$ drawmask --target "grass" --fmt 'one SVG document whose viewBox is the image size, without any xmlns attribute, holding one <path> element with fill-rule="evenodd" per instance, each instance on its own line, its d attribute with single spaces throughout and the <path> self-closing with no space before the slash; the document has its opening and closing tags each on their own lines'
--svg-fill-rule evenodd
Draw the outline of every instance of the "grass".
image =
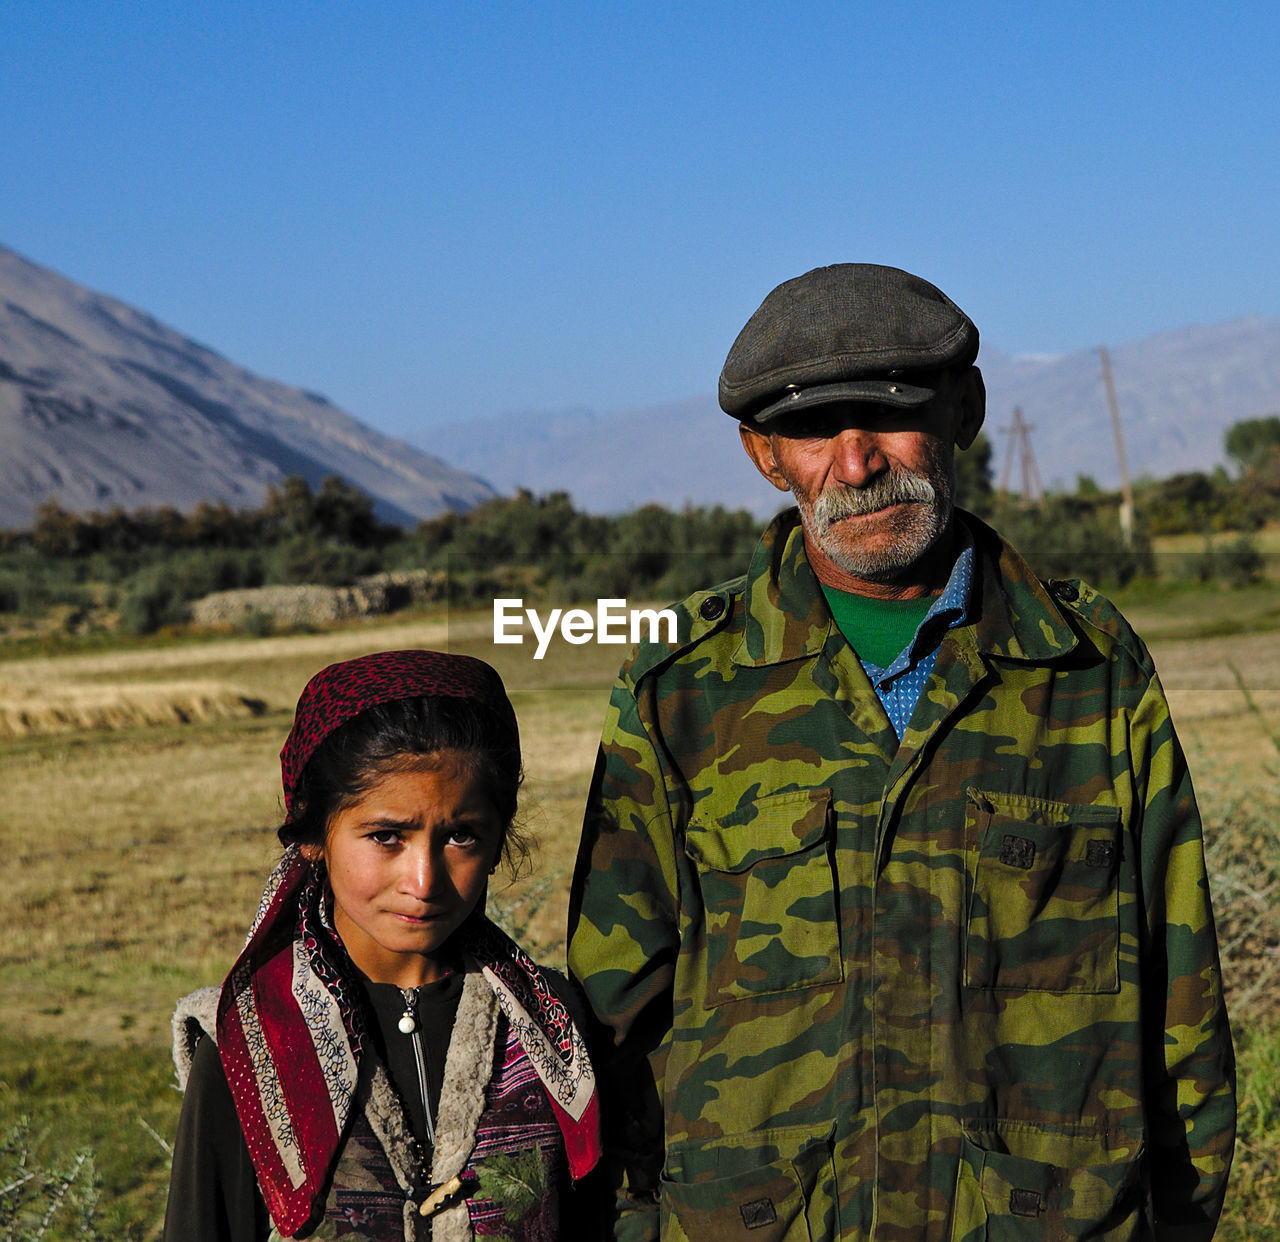
<svg viewBox="0 0 1280 1242">
<path fill-rule="evenodd" d="M 165 1195 L 165 1141 L 173 1135 L 180 1100 L 171 1085 L 168 1023 L 174 1000 L 189 989 L 219 980 L 237 952 L 278 847 L 272 830 L 280 815 L 276 759 L 300 687 L 321 665 L 362 652 L 397 646 L 440 646 L 485 657 L 502 671 L 521 722 L 528 773 L 521 814 L 540 845 L 535 876 L 491 893 L 490 906 L 545 962 L 561 965 L 568 881 L 605 701 L 622 649 L 554 643 L 543 661 L 533 661 L 531 647 L 492 646 L 489 615 L 416 617 L 310 635 L 161 642 L 33 656 L 0 664 L 5 693 L 119 692 L 123 699 L 164 683 L 214 682 L 261 704 L 259 714 L 64 732 L 27 734 L 0 747 L 0 849 L 9 866 L 0 918 L 0 1138 L 26 1116 L 33 1159 L 64 1173 L 81 1152 L 91 1149 L 102 1192 L 97 1216 L 105 1236 L 146 1241 L 158 1236 Z M 1274 998 L 1280 943 L 1274 910 L 1280 882 L 1280 633 L 1267 629 L 1205 638 L 1226 619 L 1265 618 L 1280 594 L 1264 587 L 1236 593 L 1185 593 L 1133 600 L 1132 619 L 1153 645 L 1200 793 L 1240 1054 L 1243 1129 L 1223 1239 L 1280 1238 L 1275 1202 L 1280 1187 L 1280 1019 Z M 48 1242 L 77 1237 L 69 1211 L 49 1226 Z"/>
<path fill-rule="evenodd" d="M 84 1191 L 96 1181 L 99 1203 L 95 1219 L 103 1238 L 141 1240 L 157 1236 L 167 1188 L 169 1153 L 166 1147 L 174 1132 L 180 1103 L 171 1068 L 149 1048 L 111 1046 L 70 1038 L 43 1041 L 3 1034 L 0 1038 L 0 1134 L 23 1138 L 30 1165 L 46 1173 L 70 1172 L 79 1156 L 92 1152 L 92 1165 L 82 1168 L 72 1189 Z M 47 1238 L 76 1237 L 73 1194 L 51 1221 Z M 30 1220 L 19 1238 L 34 1235 Z M 10 1170 L 0 1168 L 0 1184 Z M 74 1017 L 65 1026 L 74 1031 Z"/>
<path fill-rule="evenodd" d="M 1188 640 L 1256 633 L 1269 633 L 1280 628 L 1280 584 L 1268 580 L 1250 587 L 1230 589 L 1187 582 L 1162 580 L 1155 582 L 1137 582 L 1121 589 L 1109 589 L 1104 593 L 1115 602 L 1146 641 L 1153 644 L 1169 640 Z"/>
<path fill-rule="evenodd" d="M 1240 531 L 1217 532 L 1156 536 L 1153 541 L 1157 553 L 1182 554 L 1201 554 L 1207 550 L 1228 546 L 1239 537 Z M 1259 552 L 1266 556 L 1280 556 L 1280 523 L 1272 522 L 1257 531 L 1249 532 L 1249 537 Z"/>
<path fill-rule="evenodd" d="M 1280 1026 L 1273 1023 L 1257 1027 L 1236 1023 L 1239 1088 L 1239 1109 L 1236 1151 L 1226 1213 L 1217 1236 L 1220 1242 L 1255 1242 L 1280 1236 L 1280 1041 Z"/>
</svg>

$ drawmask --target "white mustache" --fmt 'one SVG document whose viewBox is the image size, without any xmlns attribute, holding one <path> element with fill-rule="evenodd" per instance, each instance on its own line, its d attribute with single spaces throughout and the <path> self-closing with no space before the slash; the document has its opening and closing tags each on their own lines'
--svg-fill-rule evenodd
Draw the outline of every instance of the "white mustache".
<svg viewBox="0 0 1280 1242">
<path fill-rule="evenodd" d="M 813 505 L 812 516 L 820 531 L 824 532 L 837 522 L 850 517 L 867 515 L 897 504 L 910 503 L 934 504 L 937 500 L 937 490 L 926 477 L 900 470 L 881 476 L 864 488 L 845 486 L 834 487 L 822 492 Z"/>
</svg>

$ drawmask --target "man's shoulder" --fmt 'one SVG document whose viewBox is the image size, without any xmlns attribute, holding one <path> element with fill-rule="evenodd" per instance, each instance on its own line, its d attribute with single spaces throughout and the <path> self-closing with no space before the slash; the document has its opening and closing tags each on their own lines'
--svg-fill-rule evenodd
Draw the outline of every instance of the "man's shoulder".
<svg viewBox="0 0 1280 1242">
<path fill-rule="evenodd" d="M 1099 652 L 1130 661 L 1149 676 L 1155 670 L 1146 645 L 1116 604 L 1106 595 L 1079 576 L 1039 578 L 1014 546 L 1002 534 L 967 513 L 965 519 L 981 552 L 998 566 L 997 572 L 1004 590 L 1016 596 L 1022 604 L 1029 604 L 1032 617 L 1047 603 L 1079 634 L 1087 639 Z"/>
<path fill-rule="evenodd" d="M 676 619 L 674 635 L 662 634 L 642 641 L 622 668 L 621 679 L 635 685 L 647 676 L 674 665 L 712 642 L 722 641 L 729 635 L 735 644 L 740 639 L 744 597 L 749 576 L 745 573 L 714 586 L 694 592 L 682 600 L 669 606 Z"/>
<path fill-rule="evenodd" d="M 1148 675 L 1154 674 L 1154 663 L 1146 645 L 1117 605 L 1107 596 L 1083 579 L 1074 577 L 1044 579 L 1044 585 L 1063 615 L 1074 622 L 1101 652 L 1122 658 L 1126 658 Z"/>
</svg>

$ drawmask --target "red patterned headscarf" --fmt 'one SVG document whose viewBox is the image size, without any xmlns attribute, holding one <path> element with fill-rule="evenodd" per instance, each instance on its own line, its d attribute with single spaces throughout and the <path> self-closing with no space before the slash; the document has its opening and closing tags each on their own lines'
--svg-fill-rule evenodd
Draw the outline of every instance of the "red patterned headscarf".
<svg viewBox="0 0 1280 1242">
<path fill-rule="evenodd" d="M 324 740 L 347 721 L 369 708 L 386 702 L 419 697 L 441 697 L 471 699 L 490 709 L 518 747 L 518 731 L 515 715 L 498 673 L 488 663 L 472 657 L 422 649 L 379 652 L 330 665 L 311 678 L 298 701 L 294 723 L 280 755 L 287 823 L 296 817 L 295 797 L 298 781 L 308 761 Z"/>
</svg>

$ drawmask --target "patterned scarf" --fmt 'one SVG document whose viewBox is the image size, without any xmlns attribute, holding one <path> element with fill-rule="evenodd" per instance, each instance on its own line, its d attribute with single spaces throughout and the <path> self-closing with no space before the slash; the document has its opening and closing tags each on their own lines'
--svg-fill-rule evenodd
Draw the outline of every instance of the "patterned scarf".
<svg viewBox="0 0 1280 1242">
<path fill-rule="evenodd" d="M 245 1139 L 269 1211 L 281 1234 L 292 1237 L 317 1211 L 350 1114 L 366 1039 L 354 969 L 328 917 L 323 865 L 307 861 L 296 846 L 290 847 L 270 877 L 246 944 L 223 986 L 218 1008 L 218 1049 Z M 459 949 L 477 962 L 545 1089 L 564 1138 L 571 1176 L 582 1178 L 601 1156 L 595 1079 L 581 1034 L 537 967 L 515 943 L 480 913 L 456 931 Z"/>
</svg>

